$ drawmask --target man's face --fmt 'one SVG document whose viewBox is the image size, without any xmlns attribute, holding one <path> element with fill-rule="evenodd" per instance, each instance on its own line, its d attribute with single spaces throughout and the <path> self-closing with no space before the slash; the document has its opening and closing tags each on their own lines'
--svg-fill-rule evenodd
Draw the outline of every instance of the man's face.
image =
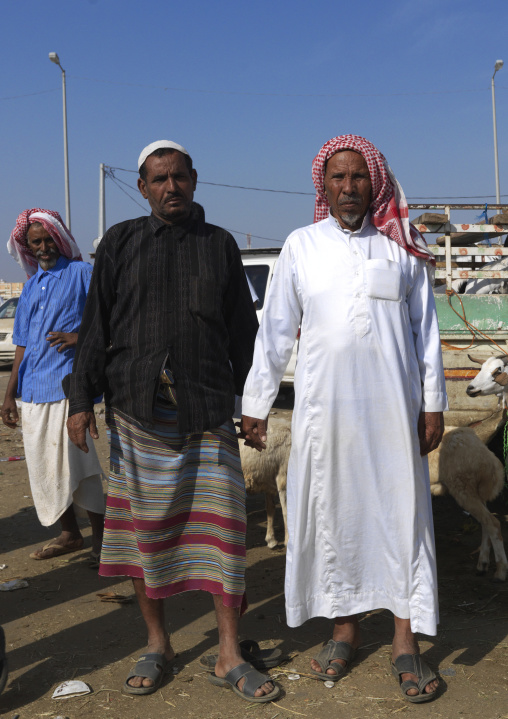
<svg viewBox="0 0 508 719">
<path fill-rule="evenodd" d="M 195 170 L 189 171 L 183 154 L 177 150 L 159 157 L 152 155 L 146 159 L 146 182 L 142 178 L 138 178 L 138 187 L 143 197 L 148 200 L 151 208 L 155 216 L 164 222 L 171 224 L 179 222 L 185 219 L 189 216 L 197 179 L 197 174 Z"/>
<path fill-rule="evenodd" d="M 43 270 L 46 271 L 54 267 L 58 260 L 60 253 L 54 240 L 41 224 L 33 225 L 29 226 L 27 237 L 27 243 L 29 248 Z"/>
<path fill-rule="evenodd" d="M 362 155 L 356 152 L 347 150 L 336 153 L 328 159 L 324 181 L 324 188 L 332 214 L 343 228 L 354 231 L 360 228 L 371 201 L 371 181 L 367 164 Z"/>
</svg>

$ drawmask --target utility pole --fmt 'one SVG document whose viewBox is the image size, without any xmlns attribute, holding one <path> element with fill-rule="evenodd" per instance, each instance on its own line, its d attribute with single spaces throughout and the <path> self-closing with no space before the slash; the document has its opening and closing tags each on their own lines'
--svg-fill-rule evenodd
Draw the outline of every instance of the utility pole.
<svg viewBox="0 0 508 719">
<path fill-rule="evenodd" d="M 105 167 L 104 163 L 100 163 L 99 193 L 99 215 L 98 234 L 98 238 L 100 241 L 105 233 L 106 222 L 105 215 Z"/>
<path fill-rule="evenodd" d="M 66 78 L 65 71 L 61 66 L 58 54 L 52 51 L 49 55 L 50 61 L 57 65 L 61 69 L 62 79 L 63 107 L 63 128 L 64 150 L 65 193 L 66 223 L 69 230 L 71 230 L 70 192 L 68 150 L 67 127 L 67 114 L 66 91 Z"/>
</svg>

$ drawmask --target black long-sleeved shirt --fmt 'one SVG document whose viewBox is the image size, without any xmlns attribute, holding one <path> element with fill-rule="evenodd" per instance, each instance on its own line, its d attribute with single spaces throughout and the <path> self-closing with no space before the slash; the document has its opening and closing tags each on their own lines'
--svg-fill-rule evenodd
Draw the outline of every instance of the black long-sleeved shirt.
<svg viewBox="0 0 508 719">
<path fill-rule="evenodd" d="M 117 224 L 107 231 L 98 247 L 93 274 L 81 325 L 72 373 L 64 379 L 64 388 L 70 401 L 69 415 L 93 409 L 93 398 L 103 392 L 108 406 L 149 428 L 152 423 L 152 412 L 162 367 L 169 366 L 173 373 L 178 401 L 178 430 L 183 433 L 202 432 L 218 426 L 231 417 L 234 410 L 234 394 L 241 394 L 251 363 L 258 323 L 236 241 L 227 231 L 205 222 L 203 209 L 194 202 L 190 217 L 182 224 L 168 225 L 152 215 Z"/>
</svg>

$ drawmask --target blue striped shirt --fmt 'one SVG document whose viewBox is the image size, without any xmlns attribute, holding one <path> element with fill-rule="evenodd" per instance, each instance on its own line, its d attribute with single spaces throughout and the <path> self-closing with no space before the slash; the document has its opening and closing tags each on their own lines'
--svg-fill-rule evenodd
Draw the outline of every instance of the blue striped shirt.
<svg viewBox="0 0 508 719">
<path fill-rule="evenodd" d="M 71 261 L 61 255 L 54 268 L 45 271 L 39 266 L 37 272 L 26 284 L 21 295 L 16 311 L 13 335 L 13 344 L 26 347 L 23 360 L 19 368 L 18 383 L 18 394 L 24 402 L 42 403 L 61 400 L 65 398 L 61 383 L 64 376 L 71 372 L 76 348 L 71 348 L 58 352 L 58 346 L 50 347 L 47 337 L 50 331 L 71 333 L 78 332 L 80 325 L 92 273 L 92 265 L 81 261 Z"/>
</svg>

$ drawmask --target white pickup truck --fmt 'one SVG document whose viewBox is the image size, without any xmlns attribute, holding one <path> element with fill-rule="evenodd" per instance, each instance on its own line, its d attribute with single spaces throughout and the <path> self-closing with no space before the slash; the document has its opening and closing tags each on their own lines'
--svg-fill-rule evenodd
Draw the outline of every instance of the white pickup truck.
<svg viewBox="0 0 508 719">
<path fill-rule="evenodd" d="M 259 249 L 241 249 L 242 260 L 245 271 L 258 297 L 257 310 L 258 321 L 261 321 L 267 292 L 271 282 L 275 265 L 280 253 L 280 248 L 274 249 L 261 248 Z M 287 386 L 292 386 L 294 381 L 294 374 L 297 360 L 298 342 L 297 336 L 291 357 L 280 385 Z"/>
</svg>

